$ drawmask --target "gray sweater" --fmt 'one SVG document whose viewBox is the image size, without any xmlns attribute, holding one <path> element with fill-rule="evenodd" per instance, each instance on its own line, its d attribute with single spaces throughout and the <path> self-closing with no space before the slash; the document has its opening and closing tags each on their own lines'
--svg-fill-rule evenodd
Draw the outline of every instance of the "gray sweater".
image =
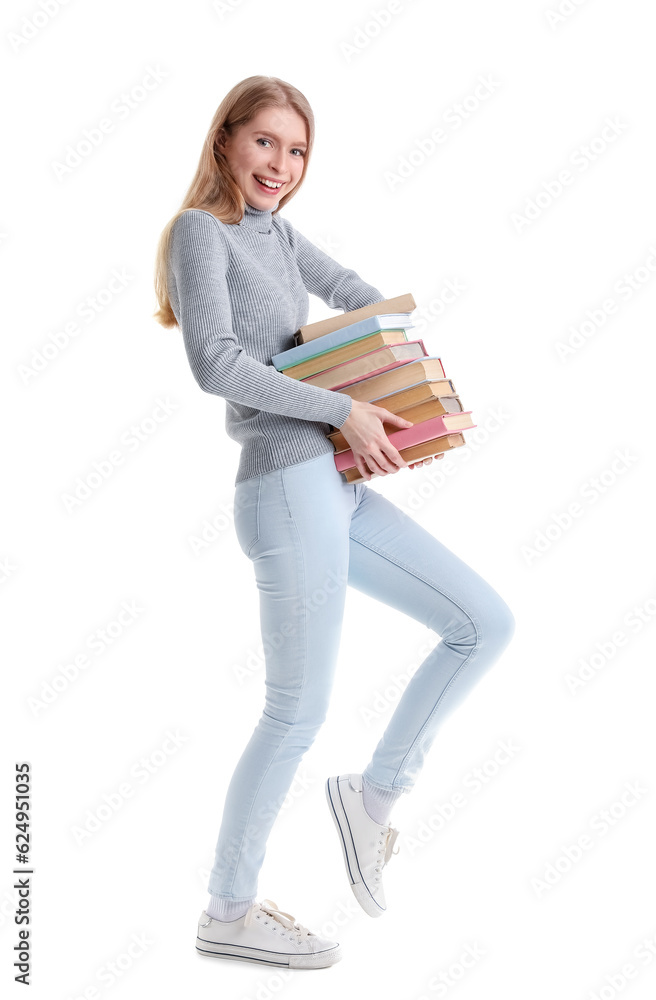
<svg viewBox="0 0 656 1000">
<path fill-rule="evenodd" d="M 226 432 L 242 446 L 235 483 L 289 465 L 300 463 L 335 450 L 325 434 L 344 425 L 353 403 L 348 395 L 306 384 L 274 369 L 270 357 L 295 345 L 293 334 L 307 322 L 309 307 L 308 290 L 321 298 L 332 309 L 352 310 L 384 300 L 384 294 L 313 245 L 280 214 L 272 215 L 278 204 L 266 211 L 247 205 L 241 222 L 227 225 L 205 210 L 188 209 L 174 222 L 168 266 L 170 303 L 182 332 L 186 353 L 194 377 L 202 390 L 226 398 Z"/>
</svg>

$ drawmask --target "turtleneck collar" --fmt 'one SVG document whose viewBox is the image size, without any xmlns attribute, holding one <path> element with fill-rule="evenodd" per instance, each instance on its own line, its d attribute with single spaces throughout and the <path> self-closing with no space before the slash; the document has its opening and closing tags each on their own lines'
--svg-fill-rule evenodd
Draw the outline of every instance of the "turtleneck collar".
<svg viewBox="0 0 656 1000">
<path fill-rule="evenodd" d="M 270 233 L 272 229 L 272 213 L 278 207 L 279 202 L 274 205 L 271 209 L 265 210 L 255 208 L 246 202 L 243 218 L 237 225 L 264 233 Z"/>
</svg>

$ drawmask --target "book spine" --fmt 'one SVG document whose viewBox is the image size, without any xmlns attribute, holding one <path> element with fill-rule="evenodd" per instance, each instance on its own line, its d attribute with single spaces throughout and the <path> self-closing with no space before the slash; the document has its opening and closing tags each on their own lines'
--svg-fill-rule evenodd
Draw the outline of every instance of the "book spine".
<svg viewBox="0 0 656 1000">
<path fill-rule="evenodd" d="M 406 347 L 411 344 L 417 344 L 421 346 L 423 357 L 428 357 L 423 340 L 419 339 L 411 341 L 403 341 L 375 348 L 359 356 L 326 369 L 317 375 L 307 376 L 299 381 L 310 381 L 315 378 L 333 372 L 337 373 L 340 368 L 353 365 L 362 358 L 368 357 L 380 352 L 381 356 L 397 347 Z M 362 379 L 371 377 L 399 364 L 406 364 L 418 360 L 417 356 L 404 359 L 399 359 L 389 365 L 384 365 L 357 377 L 329 387 L 335 389 Z"/>
<path fill-rule="evenodd" d="M 377 337 L 386 332 L 393 332 L 399 336 L 404 338 L 404 331 L 400 330 L 392 331 L 376 331 L 372 333 L 328 347 L 296 362 L 289 364 L 286 363 L 280 367 L 274 361 L 274 367 L 295 377 L 289 370 L 294 368 L 299 367 L 309 361 L 315 362 L 319 359 L 330 360 L 330 355 L 335 353 L 344 347 L 370 340 Z M 368 353 L 393 345 L 384 342 L 376 344 L 378 345 L 370 351 L 363 351 L 352 358 L 348 359 L 347 363 L 354 361 Z M 331 367 L 337 367 L 334 365 L 327 365 L 323 368 L 319 367 L 313 374 L 317 374 L 327 370 Z M 396 343 L 407 343 L 407 338 Z M 320 338 L 316 341 L 311 343 L 320 344 L 321 340 Z"/>
<path fill-rule="evenodd" d="M 272 364 L 279 370 L 310 359 L 316 355 L 351 342 L 358 340 L 390 328 L 381 324 L 376 316 L 325 334 L 310 341 L 296 345 L 271 357 Z M 404 328 L 407 324 L 399 324 L 399 328 Z"/>
<path fill-rule="evenodd" d="M 386 372 L 392 369 L 400 367 L 409 363 L 409 360 L 397 360 L 387 365 L 379 367 L 373 371 L 361 376 L 344 381 L 328 386 L 323 385 L 323 388 L 328 388 L 333 391 L 336 391 L 363 381 Z M 311 376 L 310 378 L 299 380 L 311 382 L 312 379 L 319 376 Z M 325 375 L 325 372 L 320 374 Z"/>
<path fill-rule="evenodd" d="M 350 310 L 340 315 L 312 324 L 307 324 L 298 331 L 299 343 L 306 343 L 320 336 L 362 320 L 371 316 L 398 313 L 405 313 L 409 314 L 415 310 L 416 303 L 411 293 L 404 293 L 403 295 L 388 299 L 354 310 Z"/>
</svg>

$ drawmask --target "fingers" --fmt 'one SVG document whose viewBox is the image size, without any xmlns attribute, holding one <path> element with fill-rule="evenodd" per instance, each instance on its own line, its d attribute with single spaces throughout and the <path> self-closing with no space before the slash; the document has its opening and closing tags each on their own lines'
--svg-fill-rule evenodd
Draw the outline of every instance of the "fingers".
<svg viewBox="0 0 656 1000">
<path fill-rule="evenodd" d="M 438 460 L 444 458 L 444 453 L 439 453 L 437 454 L 412 464 L 408 467 L 413 469 L 423 465 L 427 465 L 431 463 L 434 458 Z"/>
<path fill-rule="evenodd" d="M 358 457 L 356 459 L 356 466 L 359 472 L 363 479 L 367 481 L 371 478 L 371 474 L 365 462 L 362 458 Z"/>
<path fill-rule="evenodd" d="M 382 452 L 377 458 L 372 455 L 367 455 L 366 459 L 356 459 L 356 464 L 362 476 L 368 480 L 371 476 L 369 472 L 370 469 L 372 474 L 385 476 L 384 475 L 397 473 L 402 468 L 408 467 L 408 464 L 390 443 L 390 447 L 398 457 L 399 465 L 395 465 L 392 459 Z"/>
<path fill-rule="evenodd" d="M 379 475 L 393 474 L 397 472 L 402 468 L 414 469 L 424 465 L 428 465 L 432 463 L 433 459 L 444 459 L 444 453 L 439 453 L 435 455 L 413 463 L 407 463 L 398 452 L 396 452 L 402 465 L 398 466 L 394 465 L 392 461 L 388 459 L 388 464 L 383 464 L 387 456 L 382 452 L 379 461 L 369 456 L 365 464 L 364 460 L 361 464 L 356 463 L 361 476 L 368 481 L 372 478 L 372 474 Z"/>
<path fill-rule="evenodd" d="M 381 457 L 376 460 L 382 466 L 384 465 L 388 472 L 393 473 L 398 472 L 400 468 L 408 468 L 408 463 L 387 438 L 388 452 L 381 452 Z"/>
<path fill-rule="evenodd" d="M 367 458 L 367 464 L 377 475 L 395 474 L 402 468 L 406 468 L 409 464 L 399 455 L 399 465 L 395 464 L 393 460 L 383 453 L 377 460 L 372 456 Z"/>
<path fill-rule="evenodd" d="M 405 428 L 413 425 L 413 422 L 402 416 L 402 414 L 396 414 L 379 406 L 379 409 L 387 416 L 380 416 L 384 423 L 389 423 L 394 424 L 401 428 Z"/>
</svg>

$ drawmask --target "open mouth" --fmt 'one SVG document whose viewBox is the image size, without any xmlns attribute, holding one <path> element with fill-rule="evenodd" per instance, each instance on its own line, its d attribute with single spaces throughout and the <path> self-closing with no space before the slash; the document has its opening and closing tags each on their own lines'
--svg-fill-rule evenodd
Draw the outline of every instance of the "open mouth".
<svg viewBox="0 0 656 1000">
<path fill-rule="evenodd" d="M 258 177 L 257 175 L 253 175 L 259 188 L 264 192 L 275 195 L 279 192 L 282 186 L 282 182 L 276 185 L 275 182 L 270 182 L 267 184 L 263 183 Z"/>
</svg>

